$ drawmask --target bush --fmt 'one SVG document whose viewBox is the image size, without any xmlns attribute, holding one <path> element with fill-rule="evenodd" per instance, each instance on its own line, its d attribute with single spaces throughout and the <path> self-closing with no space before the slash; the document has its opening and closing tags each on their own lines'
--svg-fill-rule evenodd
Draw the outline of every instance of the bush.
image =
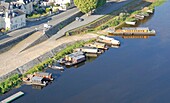
<svg viewBox="0 0 170 103">
<path fill-rule="evenodd" d="M 10 89 L 20 85 L 22 81 L 20 75 L 19 74 L 15 74 L 13 75 L 4 81 L 0 83 L 0 93 L 2 94 L 10 90 Z"/>
</svg>

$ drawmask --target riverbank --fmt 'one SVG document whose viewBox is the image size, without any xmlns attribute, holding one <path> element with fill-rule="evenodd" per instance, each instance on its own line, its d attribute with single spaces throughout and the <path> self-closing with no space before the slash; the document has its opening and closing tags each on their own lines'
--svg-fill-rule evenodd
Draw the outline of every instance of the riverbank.
<svg viewBox="0 0 170 103">
<path fill-rule="evenodd" d="M 49 64 L 50 64 L 55 60 L 53 59 L 57 59 L 71 52 L 72 50 L 73 49 L 82 45 L 87 41 L 93 39 L 97 37 L 99 35 L 93 34 L 88 34 L 84 35 L 80 35 L 65 37 L 61 38 L 56 41 L 51 41 L 51 43 L 47 45 L 46 43 L 42 43 L 42 48 L 38 50 L 39 46 L 36 46 L 29 49 L 20 53 L 18 57 L 12 56 L 12 53 L 8 60 L 6 61 L 5 59 L 3 62 L 11 65 L 4 66 L 4 70 L 3 68 L 1 72 L 1 81 L 5 79 L 5 78 L 9 78 L 8 79 L 0 83 L 0 90 L 2 90 L 0 93 L 4 93 L 14 87 L 16 87 L 12 85 L 13 83 L 13 81 L 9 81 L 13 79 L 13 75 L 19 74 L 20 76 L 21 74 L 20 79 L 26 74 L 32 73 L 43 69 Z M 12 72 L 10 68 L 15 68 L 12 70 Z M 31 56 L 33 57 L 29 58 L 27 58 Z M 7 84 L 4 86 L 5 82 Z M 32 58 L 34 57 L 34 59 L 32 59 Z M 2 74 L 4 74 L 6 75 L 2 75 Z M 20 82 L 17 83 L 20 84 Z M 17 62 L 14 61 L 19 61 Z M 30 69 L 31 68 L 33 69 Z M 7 88 L 8 87 L 10 88 Z"/>
<path fill-rule="evenodd" d="M 43 69 L 42 66 L 46 66 L 46 64 L 51 63 L 53 63 L 51 61 L 53 60 L 51 59 L 48 60 L 44 62 L 46 63 L 38 64 L 40 65 L 32 69 L 32 72 L 30 69 L 31 72 L 30 73 L 34 72 L 34 70 L 42 70 Z M 2 82 L 0 87 L 3 88 L 3 86 L 4 82 Z M 9 84 L 12 84 L 13 83 L 12 80 Z M 13 88 L 11 85 L 9 85 L 9 89 L 10 87 Z M 6 85 L 5 87 L 7 87 Z M 8 88 L 7 90 L 9 90 Z M 74 39 L 74 36 L 73 37 Z M 67 37 L 67 39 L 68 39 L 68 38 Z M 59 57 L 60 57 L 60 56 L 59 55 Z"/>
</svg>

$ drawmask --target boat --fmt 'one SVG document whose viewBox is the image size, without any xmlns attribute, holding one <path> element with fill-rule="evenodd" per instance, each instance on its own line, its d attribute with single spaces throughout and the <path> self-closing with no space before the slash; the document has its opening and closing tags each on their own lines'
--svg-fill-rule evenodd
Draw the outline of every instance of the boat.
<svg viewBox="0 0 170 103">
<path fill-rule="evenodd" d="M 32 75 L 26 75 L 28 76 L 23 78 L 23 82 L 28 85 L 33 85 L 46 86 L 48 82 L 49 81 L 46 81 L 42 78 L 44 77 L 40 77 Z"/>
<path fill-rule="evenodd" d="M 81 51 L 85 53 L 99 54 L 103 53 L 101 52 L 103 51 L 99 49 L 94 47 L 80 47 L 82 48 L 77 48 L 73 50 L 76 51 Z"/>
<path fill-rule="evenodd" d="M 154 14 L 154 9 L 150 9 L 145 12 L 152 14 L 153 12 Z"/>
<path fill-rule="evenodd" d="M 135 25 L 137 23 L 135 22 L 125 21 L 126 24 L 131 25 Z"/>
<path fill-rule="evenodd" d="M 57 60 L 58 63 L 63 64 L 66 62 L 65 58 L 60 58 L 62 59 Z"/>
<path fill-rule="evenodd" d="M 54 69 L 63 70 L 64 70 L 64 68 L 60 66 L 51 66 L 50 68 Z"/>
<path fill-rule="evenodd" d="M 92 47 L 100 49 L 107 50 L 109 49 L 107 45 L 103 43 L 95 42 L 91 43 L 90 43 L 83 45 L 86 47 Z"/>
<path fill-rule="evenodd" d="M 66 66 L 72 66 L 76 64 L 80 63 L 86 60 L 85 56 L 83 55 L 78 55 L 80 56 L 73 57 L 72 60 L 65 63 Z"/>
<path fill-rule="evenodd" d="M 144 16 L 140 14 L 136 14 L 135 17 L 135 18 L 140 20 L 144 19 L 145 16 Z"/>
<path fill-rule="evenodd" d="M 156 32 L 155 30 L 151 30 L 147 27 L 122 27 L 122 29 L 118 29 L 111 32 L 110 30 L 109 35 L 122 36 L 123 36 L 127 35 L 125 36 L 130 35 L 136 35 L 140 36 L 138 35 L 142 36 L 140 35 L 151 36 L 155 36 Z"/>
<path fill-rule="evenodd" d="M 66 62 L 71 60 L 71 58 L 76 56 L 83 55 L 85 54 L 81 51 L 76 51 L 76 52 L 66 55 L 65 57 L 58 60 L 57 62 L 61 64 L 67 63 Z"/>
<path fill-rule="evenodd" d="M 105 36 L 99 36 L 96 41 L 98 42 L 105 43 L 111 45 L 120 45 L 120 42 L 117 40 L 116 39 Z"/>
<path fill-rule="evenodd" d="M 40 72 L 36 72 L 35 71 L 34 76 L 41 77 L 46 80 L 51 80 L 49 81 L 53 80 L 52 73 Z"/>
</svg>

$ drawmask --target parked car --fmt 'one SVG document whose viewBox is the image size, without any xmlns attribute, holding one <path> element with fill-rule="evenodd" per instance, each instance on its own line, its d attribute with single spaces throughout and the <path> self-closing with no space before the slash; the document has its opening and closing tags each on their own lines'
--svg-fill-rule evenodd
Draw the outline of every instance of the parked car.
<svg viewBox="0 0 170 103">
<path fill-rule="evenodd" d="M 76 21 L 80 21 L 80 22 L 84 20 L 83 18 L 77 17 L 75 19 Z"/>
</svg>

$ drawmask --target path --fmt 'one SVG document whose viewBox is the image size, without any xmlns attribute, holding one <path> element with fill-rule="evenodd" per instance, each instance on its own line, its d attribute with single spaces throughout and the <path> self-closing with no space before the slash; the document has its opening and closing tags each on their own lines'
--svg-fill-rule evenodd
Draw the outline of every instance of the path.
<svg viewBox="0 0 170 103">
<path fill-rule="evenodd" d="M 60 23 L 60 22 L 65 20 L 75 14 L 79 12 L 80 11 L 76 8 L 75 8 L 68 10 L 57 15 L 53 16 L 48 19 L 40 20 L 42 21 L 37 21 L 27 25 L 27 26 L 21 29 L 16 30 L 9 33 L 3 37 L 4 36 L 0 37 L 0 44 L 2 44 L 13 39 L 25 34 L 26 33 L 32 31 L 36 28 L 41 29 L 43 28 L 43 24 L 48 22 L 49 25 L 54 25 Z"/>
<path fill-rule="evenodd" d="M 84 35 L 78 35 L 74 36 L 66 37 L 61 38 L 56 41 L 57 40 L 48 41 L 48 42 L 46 41 L 40 44 L 26 50 L 22 52 L 18 52 L 21 51 L 16 49 L 21 49 L 19 45 L 25 45 L 24 42 L 18 44 L 11 50 L 4 53 L 0 54 L 0 76 L 1 76 L 19 67 L 32 60 L 49 51 L 64 43 L 66 43 L 70 42 L 84 39 L 93 38 L 97 37 L 97 35 L 91 34 L 88 34 Z M 15 52 L 16 50 L 16 54 Z"/>
</svg>

